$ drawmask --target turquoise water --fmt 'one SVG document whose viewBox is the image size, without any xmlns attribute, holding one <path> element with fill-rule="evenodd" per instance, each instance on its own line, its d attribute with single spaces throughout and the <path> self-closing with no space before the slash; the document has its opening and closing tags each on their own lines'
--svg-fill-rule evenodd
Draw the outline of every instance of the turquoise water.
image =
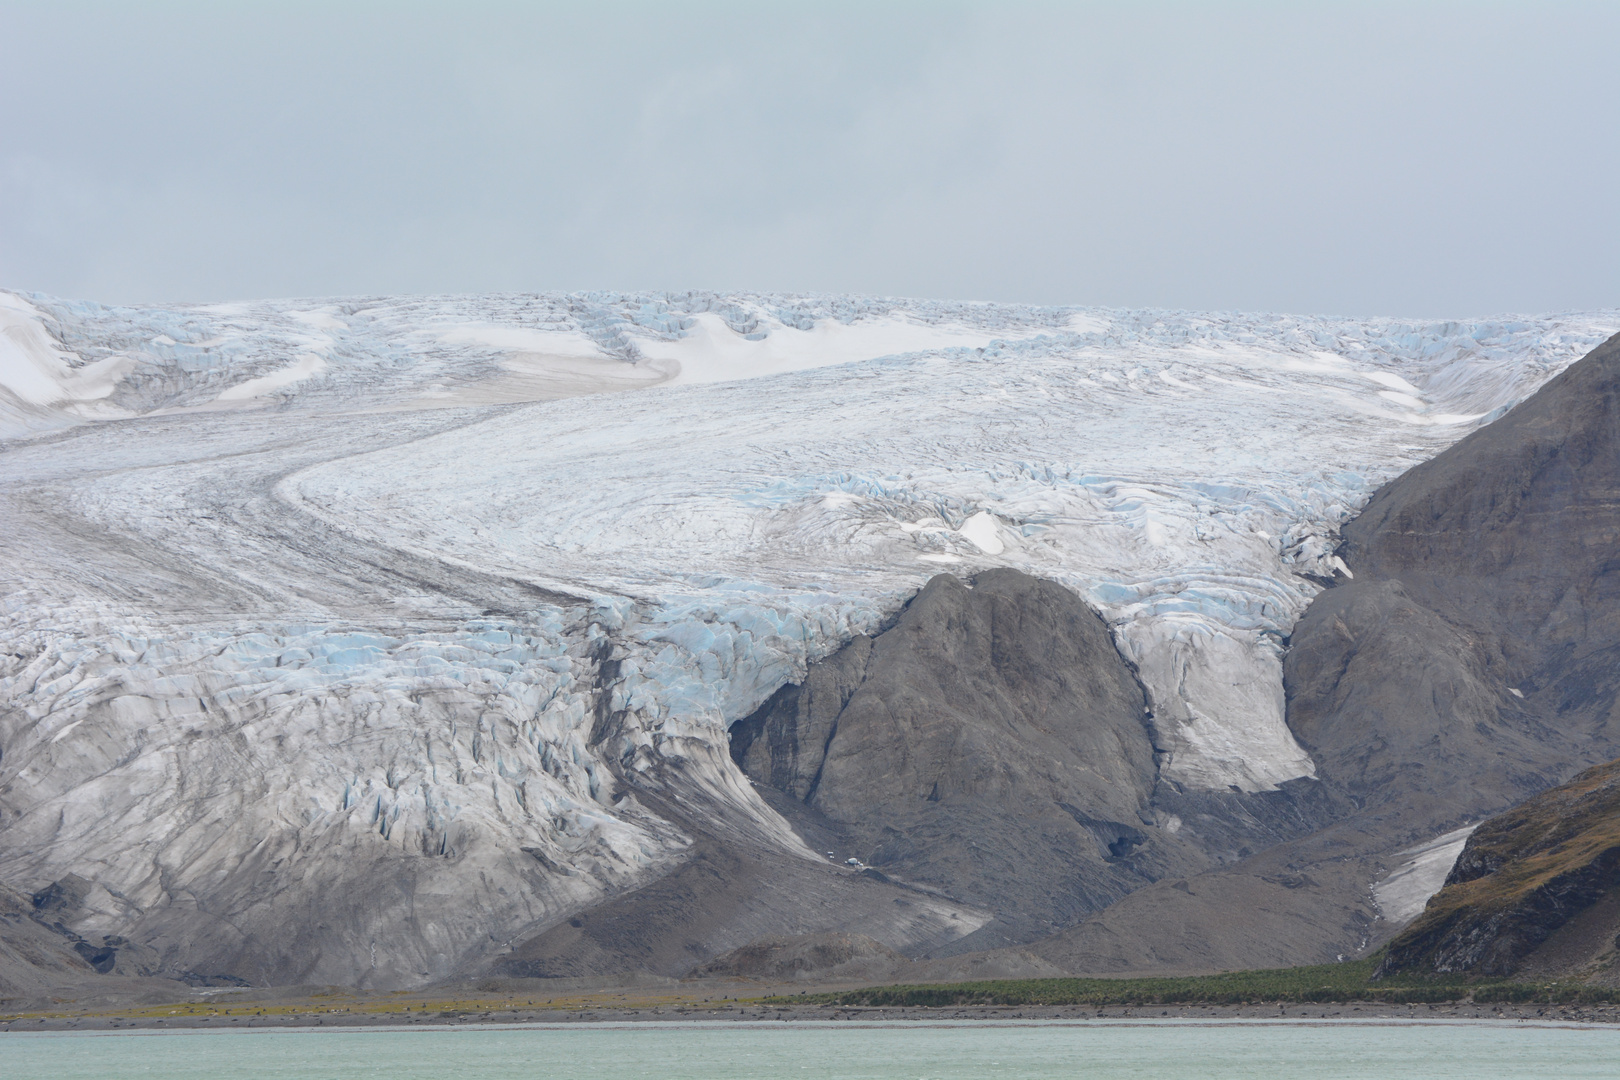
<svg viewBox="0 0 1620 1080">
<path fill-rule="evenodd" d="M 1391 1024 L 1161 1021 L 1145 1024 L 1088 1021 L 984 1024 L 660 1023 L 589 1026 L 426 1029 L 0 1034 L 0 1076 L 7 1080 L 118 1080 L 125 1077 L 310 1080 L 362 1077 L 504 1080 L 755 1080 L 916 1080 L 1072 1078 L 1152 1078 L 1156 1080 L 1275 1077 L 1297 1080 L 1352 1078 L 1611 1078 L 1620 1075 L 1620 1030 L 1482 1022 Z"/>
</svg>

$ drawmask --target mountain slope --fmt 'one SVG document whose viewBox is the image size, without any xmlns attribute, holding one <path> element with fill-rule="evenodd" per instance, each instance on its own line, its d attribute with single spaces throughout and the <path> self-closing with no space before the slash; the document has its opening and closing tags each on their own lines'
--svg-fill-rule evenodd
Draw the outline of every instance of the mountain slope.
<svg viewBox="0 0 1620 1080">
<path fill-rule="evenodd" d="M 1440 892 L 1430 899 L 1422 917 L 1391 942 L 1379 973 L 1463 973 L 1494 976 L 1579 977 L 1620 985 L 1620 760 L 1585 771 L 1570 782 L 1539 795 L 1482 824 L 1469 839 Z"/>
<path fill-rule="evenodd" d="M 1615 672 L 1620 646 L 1620 584 L 1611 553 L 1620 528 L 1620 336 L 1604 343 L 1505 416 L 1385 485 L 1343 530 L 1346 570 L 1294 627 L 1283 669 L 1290 729 L 1315 762 L 1318 779 L 1342 819 L 1317 832 L 1186 882 L 1156 884 L 1032 951 L 1072 970 L 1216 969 L 1319 962 L 1367 951 L 1400 927 L 1380 911 L 1371 884 L 1401 868 L 1405 850 L 1502 810 L 1620 750 Z"/>
</svg>

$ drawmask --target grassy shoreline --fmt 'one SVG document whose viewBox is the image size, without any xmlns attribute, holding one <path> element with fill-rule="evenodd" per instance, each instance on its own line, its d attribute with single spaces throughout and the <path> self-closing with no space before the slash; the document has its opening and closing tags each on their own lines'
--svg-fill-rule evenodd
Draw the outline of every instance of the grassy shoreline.
<svg viewBox="0 0 1620 1080">
<path fill-rule="evenodd" d="M 985 981 L 949 984 L 869 986 L 817 991 L 784 982 L 765 986 L 750 980 L 702 981 L 671 986 L 549 987 L 539 979 L 522 985 L 371 992 L 338 988 L 252 988 L 183 1000 L 110 1002 L 55 999 L 0 1004 L 0 1031 L 47 1030 L 388 1026 L 575 1022 L 824 1020 L 964 1018 L 983 1019 L 1129 1017 L 1143 1008 L 1195 1008 L 1203 1018 L 1277 1018 L 1279 1006 L 1317 1007 L 1326 1015 L 1402 1015 L 1411 1007 L 1430 1006 L 1423 1016 L 1461 1012 L 1461 1018 L 1498 1018 L 1505 1013 L 1532 1020 L 1551 1005 L 1565 1018 L 1620 1023 L 1620 989 L 1571 984 L 1412 978 L 1371 980 L 1380 957 L 1313 967 L 1243 971 L 1196 977 L 1072 978 Z"/>
<path fill-rule="evenodd" d="M 1360 960 L 1319 966 L 1241 971 L 1203 976 L 1138 978 L 1060 978 L 873 987 L 856 990 L 763 999 L 768 1002 L 820 1003 L 851 1006 L 1076 1005 L 1118 1005 L 1211 1004 L 1230 1005 L 1265 1002 L 1312 1004 L 1363 1002 L 1386 1004 L 1432 1004 L 1456 1002 L 1532 1004 L 1620 1004 L 1620 989 L 1557 982 L 1529 983 L 1495 980 L 1389 978 L 1372 981 L 1380 956 Z"/>
</svg>

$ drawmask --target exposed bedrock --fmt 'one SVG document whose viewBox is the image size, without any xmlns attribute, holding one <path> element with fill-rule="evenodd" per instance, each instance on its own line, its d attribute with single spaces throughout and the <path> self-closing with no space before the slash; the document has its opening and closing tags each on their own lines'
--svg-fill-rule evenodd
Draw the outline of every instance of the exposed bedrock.
<svg viewBox="0 0 1620 1080">
<path fill-rule="evenodd" d="M 1322 594 L 1296 629 L 1284 667 L 1291 729 L 1317 762 L 1320 777 L 1360 811 L 1399 805 L 1407 813 L 1422 805 L 1425 825 L 1477 817 L 1543 788 L 1565 776 L 1579 752 L 1571 733 L 1551 727 L 1531 704 L 1513 695 L 1496 673 L 1491 639 L 1459 625 L 1413 599 L 1403 581 L 1387 579 L 1348 584 Z"/>
<path fill-rule="evenodd" d="M 1228 846 L 1248 854 L 1299 815 L 1290 795 L 1181 796 L 1159 786 L 1142 689 L 1099 618 L 1069 589 L 1003 568 L 978 575 L 970 586 L 947 574 L 933 578 L 883 634 L 857 638 L 732 728 L 732 754 L 752 779 L 806 806 L 820 818 L 834 855 L 855 857 L 882 873 L 995 912 L 995 921 L 935 955 L 1029 940 L 1074 921 L 1159 878 L 1195 872 L 1220 860 Z M 1195 828 L 1161 806 L 1168 801 L 1186 808 Z M 791 818 L 805 816 L 775 802 Z"/>
<path fill-rule="evenodd" d="M 1620 335 L 1576 363 L 1511 412 L 1379 490 L 1362 513 L 1344 528 L 1342 552 L 1356 579 L 1321 595 L 1294 632 L 1285 670 L 1290 726 L 1316 759 L 1322 774 L 1366 809 L 1392 804 L 1433 806 L 1427 819 L 1482 817 L 1614 755 L 1617 727 L 1610 722 L 1620 690 L 1620 383 Z"/>
<path fill-rule="evenodd" d="M 1343 554 L 1362 576 L 1400 579 L 1414 599 L 1482 638 L 1496 675 L 1532 701 L 1541 700 L 1560 715 L 1590 717 L 1597 702 L 1613 702 L 1620 675 L 1612 662 L 1620 639 L 1620 561 L 1614 556 L 1620 536 L 1620 338 L 1616 336 L 1559 375 L 1513 411 L 1378 491 L 1360 516 L 1344 529 Z"/>
<path fill-rule="evenodd" d="M 1283 669 L 1289 726 L 1315 761 L 1324 797 L 1339 806 L 1341 819 L 1314 833 L 1189 880 L 1157 883 L 1032 950 L 1072 970 L 1214 969 L 1320 962 L 1374 947 L 1401 927 L 1380 912 L 1367 886 L 1399 866 L 1403 849 L 1487 817 L 1620 752 L 1612 720 L 1620 687 L 1620 383 L 1619 335 L 1597 348 L 1501 419 L 1379 489 L 1363 512 L 1343 529 L 1341 553 L 1352 573 L 1317 598 L 1292 633 Z"/>
</svg>

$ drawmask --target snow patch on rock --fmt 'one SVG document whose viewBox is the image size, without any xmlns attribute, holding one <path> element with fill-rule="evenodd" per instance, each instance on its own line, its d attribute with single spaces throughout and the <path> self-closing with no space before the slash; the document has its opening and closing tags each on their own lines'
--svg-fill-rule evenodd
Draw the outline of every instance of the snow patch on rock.
<svg viewBox="0 0 1620 1080">
<path fill-rule="evenodd" d="M 1477 824 L 1449 832 L 1423 844 L 1398 852 L 1395 858 L 1402 860 L 1383 878 L 1372 886 L 1373 897 L 1385 920 L 1404 926 L 1421 914 L 1429 899 L 1440 890 L 1468 839 L 1477 828 Z"/>
</svg>

